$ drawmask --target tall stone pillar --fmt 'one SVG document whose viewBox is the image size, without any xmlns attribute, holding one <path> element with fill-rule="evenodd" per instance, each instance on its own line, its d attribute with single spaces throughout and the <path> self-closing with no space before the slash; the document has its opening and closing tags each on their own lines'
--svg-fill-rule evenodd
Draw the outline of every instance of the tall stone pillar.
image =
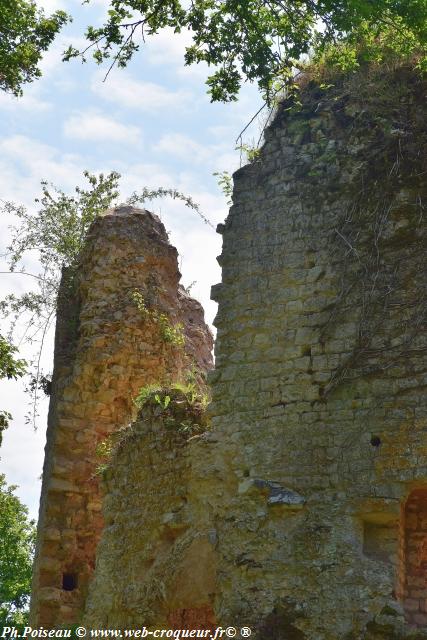
<svg viewBox="0 0 427 640">
<path fill-rule="evenodd" d="M 194 366 L 202 372 L 211 367 L 212 336 L 203 319 L 203 310 L 179 285 L 176 249 L 170 245 L 163 224 L 150 212 L 125 206 L 111 210 L 92 224 L 77 269 L 64 271 L 59 294 L 52 391 L 50 403 L 31 609 L 32 624 L 52 627 L 79 622 L 94 567 L 97 544 L 103 527 L 98 469 L 100 464 L 99 447 L 110 434 L 127 425 L 135 416 L 134 399 L 141 387 L 151 383 L 176 381 Z M 186 337 L 184 346 L 181 333 Z"/>
</svg>

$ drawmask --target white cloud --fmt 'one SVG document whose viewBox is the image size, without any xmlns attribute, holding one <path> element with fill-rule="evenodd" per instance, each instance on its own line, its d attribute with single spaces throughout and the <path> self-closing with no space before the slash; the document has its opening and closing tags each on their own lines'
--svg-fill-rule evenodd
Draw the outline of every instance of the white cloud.
<svg viewBox="0 0 427 640">
<path fill-rule="evenodd" d="M 59 75 L 63 79 L 70 74 L 74 65 L 82 63 L 76 61 L 68 63 L 62 61 L 63 54 L 70 44 L 79 49 L 84 48 L 87 44 L 86 40 L 80 36 L 66 35 L 61 32 L 43 55 L 39 65 L 38 65 L 42 73 L 42 77 L 36 80 L 32 87 L 42 88 L 48 88 L 51 92 L 53 87 L 49 87 L 49 80 L 54 76 Z M 24 96 L 30 91 L 28 84 L 24 89 Z"/>
<path fill-rule="evenodd" d="M 107 101 L 113 102 L 129 108 L 136 108 L 140 110 L 148 112 L 157 111 L 161 109 L 180 109 L 191 103 L 191 94 L 184 90 L 172 91 L 156 83 L 136 81 L 129 73 L 123 71 L 117 72 L 109 75 L 107 82 L 103 82 L 104 75 L 98 72 L 94 76 L 91 86 L 91 90 L 98 96 Z"/>
<path fill-rule="evenodd" d="M 94 6 L 92 5 L 98 6 L 104 8 L 109 8 L 111 4 L 111 0 L 90 0 L 90 4 L 89 7 Z M 73 4 L 78 8 L 80 8 L 82 4 L 80 0 L 74 0 L 72 4 Z"/>
<path fill-rule="evenodd" d="M 22 135 L 14 135 L 0 140 L 0 193 L 2 198 L 6 200 L 13 200 L 28 205 L 32 204 L 34 197 L 40 193 L 40 180 L 46 179 L 63 188 L 71 188 L 81 180 L 83 164 L 82 159 L 76 155 L 62 153 L 57 149 L 34 138 Z"/>
<path fill-rule="evenodd" d="M 170 154 L 178 158 L 185 160 L 191 160 L 196 163 L 205 162 L 209 157 L 210 153 L 209 148 L 196 142 L 188 136 L 178 133 L 171 133 L 163 135 L 153 148 L 155 152 Z"/>
<path fill-rule="evenodd" d="M 35 92 L 31 92 L 30 90 L 26 89 L 23 96 L 19 98 L 17 98 L 9 94 L 2 92 L 0 94 L 0 110 L 16 111 L 17 108 L 28 111 L 35 112 L 41 112 L 46 111 L 52 108 L 51 103 L 44 101 L 35 95 Z"/>
<path fill-rule="evenodd" d="M 225 137 L 226 142 L 220 142 L 216 144 L 201 144 L 186 135 L 178 133 L 163 134 L 157 143 L 153 147 L 153 151 L 159 154 L 165 154 L 190 163 L 195 166 L 204 164 L 211 175 L 214 171 L 235 171 L 239 166 L 239 153 L 230 149 L 230 145 Z"/>
<path fill-rule="evenodd" d="M 48 14 L 60 9 L 77 16 L 77 11 L 81 12 L 85 8 L 90 11 L 93 6 L 99 7 L 106 9 L 109 7 L 111 0 L 90 0 L 89 6 L 84 6 L 82 10 L 82 0 L 36 0 L 37 5 L 44 10 Z"/>
<path fill-rule="evenodd" d="M 123 167 L 122 172 L 123 177 L 121 181 L 122 191 L 125 198 L 135 191 L 140 192 L 145 187 L 155 189 L 161 186 L 168 188 L 177 185 L 177 178 L 165 169 L 161 164 L 149 163 L 137 163 L 130 166 Z"/>
<path fill-rule="evenodd" d="M 213 66 L 209 67 L 205 62 L 196 63 L 187 66 L 183 65 L 177 69 L 177 75 L 184 80 L 196 82 L 206 93 L 207 91 L 207 87 L 205 87 L 205 83 L 208 77 L 214 73 L 216 67 Z"/>
<path fill-rule="evenodd" d="M 191 31 L 186 30 L 179 33 L 174 33 L 173 29 L 169 27 L 161 30 L 158 34 L 149 37 L 144 45 L 149 62 L 156 65 L 163 64 L 178 66 L 182 65 L 184 61 L 185 48 L 191 44 L 192 40 Z"/>
<path fill-rule="evenodd" d="M 101 142 L 116 142 L 130 144 L 139 144 L 141 141 L 141 130 L 135 126 L 121 123 L 109 117 L 97 112 L 79 112 L 70 116 L 64 123 L 64 135 L 69 138 Z"/>
<path fill-rule="evenodd" d="M 66 9 L 66 0 L 37 0 L 36 4 L 48 14 L 60 9 L 62 10 Z"/>
<path fill-rule="evenodd" d="M 195 283 L 190 292 L 203 306 L 205 313 L 205 318 L 208 323 L 212 323 L 217 311 L 217 304 L 209 299 L 211 286 L 221 281 L 221 270 L 216 260 L 216 256 L 221 252 L 221 239 L 211 228 L 193 221 L 186 229 L 176 229 L 171 232 L 171 242 L 179 249 L 179 264 L 182 275 L 182 284 L 186 286 Z"/>
<path fill-rule="evenodd" d="M 2 380 L 0 383 L 2 400 L 1 409 L 12 411 L 13 421 L 9 428 L 4 433 L 4 439 L 0 450 L 1 456 L 1 471 L 5 473 L 8 484 L 17 484 L 18 488 L 16 492 L 22 501 L 29 506 L 31 518 L 37 518 L 40 489 L 40 476 L 42 472 L 44 454 L 45 432 L 46 402 L 42 402 L 40 409 L 42 427 L 35 432 L 31 425 L 26 423 L 25 416 L 29 409 L 29 396 L 24 393 L 22 386 L 15 382 Z"/>
</svg>

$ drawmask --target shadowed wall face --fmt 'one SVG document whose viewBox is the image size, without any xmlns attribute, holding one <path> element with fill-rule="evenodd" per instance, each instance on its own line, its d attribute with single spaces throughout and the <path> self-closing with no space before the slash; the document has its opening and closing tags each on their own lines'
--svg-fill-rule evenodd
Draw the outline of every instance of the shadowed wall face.
<svg viewBox="0 0 427 640">
<path fill-rule="evenodd" d="M 166 410 L 156 403 L 144 406 L 135 422 L 128 429 L 115 451 L 105 474 L 105 496 L 103 508 L 105 525 L 98 548 L 96 572 L 89 591 L 83 625 L 90 628 L 140 628 L 145 625 L 148 629 L 210 629 L 216 626 L 213 608 L 216 589 L 215 537 L 210 520 L 209 499 L 216 487 L 216 478 L 211 476 L 208 464 L 211 443 L 207 420 L 196 404 L 171 391 L 167 396 L 170 400 Z M 196 422 L 202 426 L 193 431 Z"/>
<path fill-rule="evenodd" d="M 120 206 L 92 224 L 77 270 L 64 274 L 59 296 L 52 397 L 50 407 L 36 556 L 33 581 L 32 618 L 34 624 L 52 626 L 77 622 L 81 617 L 89 583 L 94 569 L 97 543 L 103 527 L 98 470 L 100 464 L 99 447 L 113 433 L 129 424 L 135 415 L 134 399 L 142 386 L 165 380 L 177 380 L 193 366 L 204 372 L 211 366 L 212 337 L 204 322 L 202 307 L 180 288 L 176 249 L 169 245 L 164 227 L 157 217 L 148 212 Z M 172 336 L 185 334 L 185 347 Z"/>
</svg>

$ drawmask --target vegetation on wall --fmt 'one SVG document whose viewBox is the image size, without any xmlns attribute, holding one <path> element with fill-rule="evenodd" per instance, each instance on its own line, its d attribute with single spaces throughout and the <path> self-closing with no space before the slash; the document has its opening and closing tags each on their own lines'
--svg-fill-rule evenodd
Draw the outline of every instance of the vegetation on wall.
<svg viewBox="0 0 427 640">
<path fill-rule="evenodd" d="M 147 421 L 160 420 L 164 427 L 172 432 L 182 435 L 184 439 L 201 434 L 209 428 L 209 418 L 207 410 L 210 400 L 210 390 L 206 385 L 196 380 L 197 376 L 195 372 L 189 372 L 186 382 L 176 382 L 167 384 L 155 383 L 147 385 L 141 388 L 135 402 L 138 409 L 140 420 Z M 134 431 L 134 424 L 111 434 L 98 444 L 96 451 L 99 462 L 95 474 L 103 474 L 109 467 L 115 453 Z"/>
<path fill-rule="evenodd" d="M 137 290 L 131 291 L 131 298 L 144 320 L 150 321 L 158 327 L 160 337 L 163 342 L 168 343 L 176 347 L 183 347 L 185 344 L 184 328 L 182 323 L 173 324 L 166 313 L 163 312 L 158 309 L 149 308 L 146 303 L 143 294 Z"/>
<path fill-rule="evenodd" d="M 154 384 L 142 387 L 135 401 L 142 418 L 151 415 L 161 418 L 162 422 L 166 428 L 174 430 L 186 436 L 193 436 L 201 433 L 208 428 L 209 421 L 206 410 L 210 400 L 209 390 L 193 381 L 183 383 L 177 382 L 167 385 Z"/>
</svg>

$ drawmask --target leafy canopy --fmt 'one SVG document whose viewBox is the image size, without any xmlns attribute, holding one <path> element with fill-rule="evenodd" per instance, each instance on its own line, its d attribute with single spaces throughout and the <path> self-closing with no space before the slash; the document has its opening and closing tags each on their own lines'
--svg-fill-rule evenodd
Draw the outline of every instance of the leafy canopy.
<svg viewBox="0 0 427 640">
<path fill-rule="evenodd" d="M 18 96 L 22 94 L 22 85 L 31 82 L 42 75 L 38 66 L 43 54 L 48 48 L 62 27 L 69 19 L 65 11 L 57 11 L 48 17 L 38 8 L 34 2 L 23 0 L 0 0 L 0 89 Z"/>
<path fill-rule="evenodd" d="M 14 347 L 0 334 L 0 378 L 16 379 L 24 374 L 25 370 L 25 360 L 16 360 L 13 354 L 18 350 Z"/>
<path fill-rule="evenodd" d="M 14 355 L 18 350 L 7 341 L 0 333 L 0 378 L 16 379 L 24 375 L 26 368 L 26 362 L 20 359 L 16 359 Z M 2 442 L 2 431 L 7 428 L 12 417 L 10 413 L 0 408 L 0 446 Z"/>
<path fill-rule="evenodd" d="M 35 529 L 34 522 L 28 520 L 28 510 L 14 493 L 16 486 L 7 486 L 4 474 L 0 474 L 0 511 L 1 515 L 0 522 L 0 627 L 7 624 L 24 624 L 30 596 L 31 584 L 32 561 L 35 539 Z"/>
<path fill-rule="evenodd" d="M 203 61 L 216 68 L 206 81 L 212 102 L 236 100 L 242 81 L 256 81 L 267 99 L 271 99 L 273 83 L 278 76 L 288 83 L 292 76 L 292 70 L 303 55 L 313 51 L 319 55 L 332 44 L 343 42 L 352 47 L 354 61 L 357 65 L 355 52 L 359 35 L 373 41 L 386 33 L 388 47 L 400 49 L 404 47 L 426 54 L 427 30 L 427 0 L 193 0 L 189 3 L 178 0 L 111 0 L 106 22 L 100 27 L 89 26 L 86 35 L 90 45 L 82 52 L 70 46 L 64 55 L 64 59 L 80 56 L 85 60 L 85 54 L 90 49 L 97 64 L 110 58 L 111 66 L 125 67 L 146 37 L 158 33 L 161 28 L 170 27 L 176 34 L 186 29 L 191 31 L 193 44 L 186 49 L 185 60 L 187 65 Z M 379 58 L 376 51 L 372 59 Z M 344 61 L 348 65 L 349 55 Z"/>
</svg>

